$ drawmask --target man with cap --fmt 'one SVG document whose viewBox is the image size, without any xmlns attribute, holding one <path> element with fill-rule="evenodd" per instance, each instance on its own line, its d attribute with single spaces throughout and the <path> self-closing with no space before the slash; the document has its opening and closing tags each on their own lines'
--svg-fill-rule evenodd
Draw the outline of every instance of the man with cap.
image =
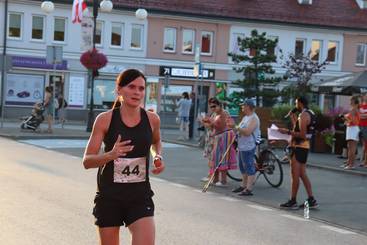
<svg viewBox="0 0 367 245">
<path fill-rule="evenodd" d="M 254 183 L 256 170 L 255 161 L 256 140 L 260 135 L 260 121 L 255 111 L 255 104 L 253 100 L 247 99 L 245 101 L 241 102 L 240 106 L 244 116 L 238 126 L 235 125 L 233 120 L 227 120 L 227 126 L 234 129 L 238 136 L 238 163 L 242 176 L 242 185 L 233 190 L 234 193 L 237 193 L 242 196 L 253 196 L 252 189 Z"/>
</svg>

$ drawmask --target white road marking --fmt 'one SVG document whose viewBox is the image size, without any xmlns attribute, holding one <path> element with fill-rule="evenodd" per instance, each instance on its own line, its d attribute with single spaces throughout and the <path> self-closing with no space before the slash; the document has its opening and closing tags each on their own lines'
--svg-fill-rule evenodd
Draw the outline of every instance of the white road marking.
<svg viewBox="0 0 367 245">
<path fill-rule="evenodd" d="M 331 226 L 326 225 L 322 225 L 319 227 L 326 229 L 337 232 L 343 234 L 357 234 L 354 232 L 343 229 Z"/>
<path fill-rule="evenodd" d="M 19 142 L 49 149 L 68 148 L 85 148 L 87 144 L 88 140 L 84 139 L 31 139 L 29 140 L 20 140 Z M 188 148 L 187 146 L 179 145 L 180 144 L 164 143 L 163 141 L 163 147 L 166 148 Z"/>
<path fill-rule="evenodd" d="M 283 214 L 280 216 L 294 220 L 306 222 L 310 221 L 307 219 L 295 216 L 286 214 Z"/>
<path fill-rule="evenodd" d="M 237 202 L 240 200 L 231 197 L 223 196 L 218 198 L 220 198 L 220 199 L 232 202 Z"/>
<path fill-rule="evenodd" d="M 188 186 L 182 184 L 174 183 L 171 182 L 170 185 L 181 188 L 188 188 Z"/>
<path fill-rule="evenodd" d="M 160 178 L 154 177 L 149 177 L 149 179 L 157 182 L 163 182 L 161 183 L 167 182 L 169 182 L 165 180 Z"/>
<path fill-rule="evenodd" d="M 249 204 L 246 206 L 262 211 L 274 211 L 272 209 L 268 208 L 258 205 L 253 205 Z"/>
</svg>

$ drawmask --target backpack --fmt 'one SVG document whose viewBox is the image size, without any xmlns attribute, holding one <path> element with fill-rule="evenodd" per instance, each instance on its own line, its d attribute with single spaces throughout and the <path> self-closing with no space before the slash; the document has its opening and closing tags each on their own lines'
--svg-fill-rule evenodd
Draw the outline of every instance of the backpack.
<svg viewBox="0 0 367 245">
<path fill-rule="evenodd" d="M 306 109 L 305 111 L 309 113 L 310 117 L 310 123 L 307 127 L 307 134 L 311 134 L 313 135 L 315 131 L 317 121 L 316 114 L 310 109 Z"/>
</svg>

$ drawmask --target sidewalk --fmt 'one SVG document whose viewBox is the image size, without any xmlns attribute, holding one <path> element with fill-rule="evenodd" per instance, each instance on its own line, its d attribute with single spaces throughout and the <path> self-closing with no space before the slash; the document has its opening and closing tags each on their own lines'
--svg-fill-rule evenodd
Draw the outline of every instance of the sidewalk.
<svg viewBox="0 0 367 245">
<path fill-rule="evenodd" d="M 367 168 L 359 167 L 360 160 L 355 160 L 355 169 L 351 170 L 344 170 L 341 166 L 346 159 L 340 159 L 334 154 L 318 153 L 314 153 L 310 152 L 308 158 L 307 165 L 313 167 L 333 171 L 341 172 L 342 173 L 358 175 L 363 176 L 367 176 Z M 167 142 L 185 145 L 192 147 L 198 147 L 198 142 L 194 140 L 183 141 L 181 140 L 177 140 L 178 136 L 178 130 L 172 129 L 162 129 L 162 136 L 163 140 Z M 274 150 L 278 156 L 283 156 L 282 150 Z"/>
<path fill-rule="evenodd" d="M 45 133 L 42 131 L 48 128 L 46 123 L 41 124 L 41 132 L 34 132 L 30 130 L 20 130 L 20 121 L 15 121 L 5 121 L 2 128 L 0 128 L 0 136 L 17 140 L 24 139 L 89 139 L 90 132 L 86 132 L 86 123 L 82 122 L 67 122 L 62 129 L 61 124 L 55 124 L 53 130 L 53 134 Z M 359 160 L 356 160 L 356 168 L 352 170 L 344 170 L 340 166 L 345 159 L 340 159 L 334 154 L 310 153 L 308 160 L 308 165 L 312 167 L 338 172 L 363 176 L 367 176 L 367 168 L 359 167 Z M 162 140 L 166 142 L 184 145 L 197 148 L 198 146 L 198 142 L 194 140 L 183 141 L 178 139 L 179 133 L 178 129 L 161 129 Z M 283 156 L 283 154 L 280 150 L 275 152 L 280 156 Z"/>
</svg>

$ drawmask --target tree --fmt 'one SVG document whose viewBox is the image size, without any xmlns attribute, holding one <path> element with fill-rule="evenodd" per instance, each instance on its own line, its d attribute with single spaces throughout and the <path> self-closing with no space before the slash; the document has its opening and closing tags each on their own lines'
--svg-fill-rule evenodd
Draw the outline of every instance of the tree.
<svg viewBox="0 0 367 245">
<path fill-rule="evenodd" d="M 285 62 L 282 67 L 286 69 L 286 74 L 285 72 L 284 79 L 286 80 L 295 78 L 289 89 L 296 94 L 304 94 L 309 92 L 310 83 L 309 83 L 313 75 L 317 73 L 321 73 L 323 69 L 325 69 L 328 63 L 326 60 L 320 64 L 319 61 L 312 60 L 310 56 L 311 52 L 310 50 L 306 56 L 302 54 L 298 55 L 290 54 Z"/>
<path fill-rule="evenodd" d="M 275 72 L 272 67 L 271 63 L 276 62 L 277 58 L 274 51 L 279 39 L 275 39 L 275 40 L 267 38 L 265 32 L 259 34 L 257 30 L 252 30 L 250 37 L 242 38 L 238 36 L 238 45 L 241 52 L 239 53 L 232 52 L 228 54 L 236 65 L 233 69 L 238 73 L 242 73 L 244 77 L 242 80 L 238 80 L 233 83 L 237 84 L 245 91 L 241 93 L 237 93 L 236 97 L 240 96 L 248 98 L 256 96 L 256 104 L 259 105 L 260 97 L 267 96 L 267 100 L 278 96 L 277 91 L 273 89 L 264 91 L 261 87 L 272 87 L 280 81 L 280 78 L 270 77 L 269 74 L 274 74 Z"/>
</svg>

